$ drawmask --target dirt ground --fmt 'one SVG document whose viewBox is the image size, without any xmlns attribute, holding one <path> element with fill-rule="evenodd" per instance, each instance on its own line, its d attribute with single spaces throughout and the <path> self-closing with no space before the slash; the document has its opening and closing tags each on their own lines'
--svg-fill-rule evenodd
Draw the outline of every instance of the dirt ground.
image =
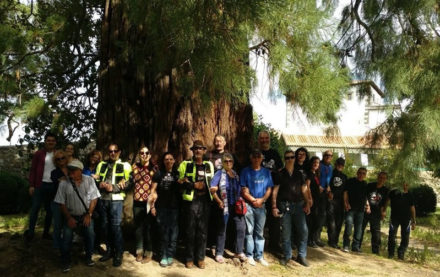
<svg viewBox="0 0 440 277">
<path fill-rule="evenodd" d="M 316 249 L 308 248 L 308 259 L 311 266 L 306 268 L 291 260 L 287 267 L 279 265 L 278 258 L 268 252 L 264 254 L 270 264 L 269 268 L 260 265 L 252 266 L 245 264 L 234 264 L 233 259 L 227 258 L 225 264 L 218 264 L 211 258 L 207 256 L 205 269 L 186 269 L 181 261 L 176 261 L 172 266 L 165 268 L 160 267 L 157 261 L 153 261 L 147 264 L 136 263 L 134 256 L 128 252 L 124 253 L 123 265 L 119 268 L 112 267 L 111 260 L 104 263 L 98 262 L 99 254 L 92 257 L 96 262 L 95 267 L 87 267 L 84 263 L 80 245 L 76 246 L 73 255 L 73 265 L 71 271 L 65 274 L 61 273 L 59 261 L 59 254 L 51 248 L 51 242 L 36 237 L 30 247 L 26 247 L 21 236 L 17 234 L 0 233 L 0 276 L 7 276 L 147 276 L 162 276 L 173 277 L 196 276 L 292 276 L 296 275 L 307 276 L 409 276 L 440 276 L 440 268 L 428 268 L 415 264 L 394 259 L 390 260 L 381 256 L 375 256 L 369 253 L 359 254 L 345 253 L 341 251 L 327 247 Z"/>
</svg>

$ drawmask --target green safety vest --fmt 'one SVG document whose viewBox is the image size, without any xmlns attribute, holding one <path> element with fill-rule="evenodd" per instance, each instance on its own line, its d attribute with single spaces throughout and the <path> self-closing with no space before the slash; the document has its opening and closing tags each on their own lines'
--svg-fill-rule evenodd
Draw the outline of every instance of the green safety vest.
<svg viewBox="0 0 440 277">
<path fill-rule="evenodd" d="M 186 177 L 192 182 L 195 182 L 196 176 L 197 175 L 196 168 L 196 164 L 192 161 L 183 161 L 179 166 L 178 170 L 179 172 L 179 179 L 182 179 Z M 205 174 L 205 182 L 208 188 L 208 190 L 211 200 L 213 199 L 212 195 L 211 194 L 209 185 L 214 175 L 214 168 L 213 164 L 209 161 L 203 161 L 204 168 Z M 184 190 L 182 197 L 183 197 L 183 200 L 188 201 L 192 201 L 194 197 L 194 189 L 190 190 Z"/>
<path fill-rule="evenodd" d="M 125 181 L 128 181 L 130 176 L 131 171 L 131 167 L 129 163 L 123 162 L 122 163 L 120 159 L 115 162 L 113 167 L 112 170 L 112 178 L 111 183 L 114 185 L 118 184 L 122 179 L 125 179 Z M 107 173 L 109 168 L 109 163 L 104 161 L 101 161 L 98 165 L 96 169 L 97 175 L 99 176 L 97 181 L 98 183 L 106 180 Z M 123 200 L 126 196 L 125 192 L 121 192 L 119 193 L 115 193 L 112 195 L 112 199 L 117 200 Z"/>
</svg>

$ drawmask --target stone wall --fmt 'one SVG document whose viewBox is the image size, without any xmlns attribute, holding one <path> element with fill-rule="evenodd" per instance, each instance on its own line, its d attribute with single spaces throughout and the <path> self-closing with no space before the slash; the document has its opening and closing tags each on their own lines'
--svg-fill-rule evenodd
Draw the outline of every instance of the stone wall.
<svg viewBox="0 0 440 277">
<path fill-rule="evenodd" d="M 31 161 L 31 159 L 26 146 L 0 146 L 0 171 L 4 171 L 15 174 L 27 179 Z"/>
</svg>

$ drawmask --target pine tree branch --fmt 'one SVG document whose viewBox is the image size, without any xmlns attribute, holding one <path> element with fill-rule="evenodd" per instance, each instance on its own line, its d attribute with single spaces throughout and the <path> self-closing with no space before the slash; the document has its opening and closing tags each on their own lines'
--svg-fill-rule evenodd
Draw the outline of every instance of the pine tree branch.
<svg viewBox="0 0 440 277">
<path fill-rule="evenodd" d="M 371 43 L 371 56 L 372 62 L 374 61 L 375 51 L 375 44 L 372 33 L 369 26 L 361 19 L 358 10 L 360 5 L 362 1 L 363 0 L 356 0 L 356 1 L 353 7 L 353 1 L 352 4 L 352 10 L 351 8 L 352 13 L 359 25 L 361 25 L 367 33 L 370 39 Z"/>
</svg>

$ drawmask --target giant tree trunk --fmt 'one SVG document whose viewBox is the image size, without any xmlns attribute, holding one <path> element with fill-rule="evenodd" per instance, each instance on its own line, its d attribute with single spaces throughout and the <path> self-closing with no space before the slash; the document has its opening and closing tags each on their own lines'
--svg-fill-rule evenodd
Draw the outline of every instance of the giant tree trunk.
<svg viewBox="0 0 440 277">
<path fill-rule="evenodd" d="M 148 68 L 148 58 L 138 49 L 144 49 L 148 42 L 143 35 L 145 26 L 130 26 L 120 1 L 107 0 L 103 21 L 101 44 L 101 61 L 98 115 L 98 147 L 103 148 L 111 142 L 117 143 L 123 151 L 123 157 L 131 159 L 138 149 L 143 144 L 150 148 L 153 153 L 159 155 L 166 151 L 170 151 L 175 154 L 178 160 L 189 158 L 190 154 L 189 148 L 195 139 L 200 139 L 211 149 L 214 136 L 218 133 L 225 135 L 227 142 L 227 149 L 235 153 L 242 161 L 249 148 L 252 134 L 252 109 L 249 104 L 239 104 L 233 105 L 223 100 L 213 102 L 210 108 L 203 109 L 196 90 L 190 95 L 183 96 L 175 84 L 178 77 L 174 69 L 170 67 L 169 72 L 158 72 L 152 73 Z"/>
</svg>

